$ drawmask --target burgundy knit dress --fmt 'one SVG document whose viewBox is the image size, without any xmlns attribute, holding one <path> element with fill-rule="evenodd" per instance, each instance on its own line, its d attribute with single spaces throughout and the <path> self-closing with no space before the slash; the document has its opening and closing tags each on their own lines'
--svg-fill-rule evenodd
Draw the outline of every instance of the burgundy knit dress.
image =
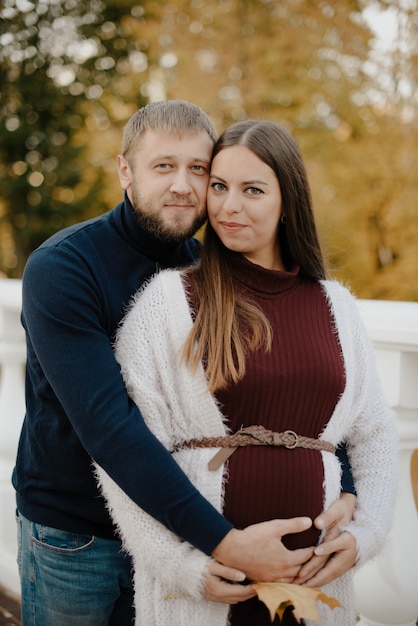
<svg viewBox="0 0 418 626">
<path fill-rule="evenodd" d="M 249 262 L 242 255 L 232 253 L 229 257 L 234 280 L 234 286 L 238 293 L 246 294 L 262 308 L 273 328 L 272 350 L 267 354 L 263 348 L 249 356 L 245 376 L 240 382 L 216 393 L 223 414 L 229 419 L 231 431 L 235 432 L 242 427 L 260 424 L 274 431 L 292 430 L 300 435 L 317 438 L 324 429 L 344 388 L 345 378 L 340 348 L 324 293 L 319 283 L 301 277 L 297 269 L 291 272 L 267 270 Z M 323 511 L 323 466 L 320 452 L 301 448 L 289 449 L 280 447 L 248 446 L 238 448 L 228 460 L 228 478 L 225 491 L 224 516 L 238 528 L 273 519 L 300 516 L 316 517 Z M 271 626 L 269 611 L 257 598 L 231 606 L 231 626 Z M 290 550 L 315 545 L 319 537 L 318 531 L 312 528 L 297 535 L 287 535 L 283 541 Z M 277 616 L 273 623 L 289 626 L 297 623 L 291 611 L 287 611 L 282 622 Z"/>
</svg>

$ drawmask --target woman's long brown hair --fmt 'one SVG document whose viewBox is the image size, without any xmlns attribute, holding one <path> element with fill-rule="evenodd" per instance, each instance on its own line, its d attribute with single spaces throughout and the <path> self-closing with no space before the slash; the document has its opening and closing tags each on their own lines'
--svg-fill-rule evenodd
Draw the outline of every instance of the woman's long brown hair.
<svg viewBox="0 0 418 626">
<path fill-rule="evenodd" d="M 209 391 L 214 392 L 240 380 L 245 375 L 247 352 L 263 347 L 268 351 L 271 347 L 272 333 L 269 322 L 258 306 L 235 293 L 228 261 L 227 251 L 209 223 L 206 228 L 200 264 L 196 270 L 199 305 L 192 330 L 184 346 L 184 358 L 194 372 L 201 361 L 205 364 Z M 313 280 L 320 280 L 326 278 L 326 270 L 314 220 L 309 183 L 301 154 L 293 137 L 283 128 L 277 124 L 267 121 L 248 120 L 234 124 L 221 135 L 214 147 L 212 159 L 224 148 L 241 144 L 247 147 L 274 171 L 280 186 L 285 223 L 280 224 L 278 239 L 283 261 L 287 268 L 300 266 L 300 275 Z"/>
</svg>

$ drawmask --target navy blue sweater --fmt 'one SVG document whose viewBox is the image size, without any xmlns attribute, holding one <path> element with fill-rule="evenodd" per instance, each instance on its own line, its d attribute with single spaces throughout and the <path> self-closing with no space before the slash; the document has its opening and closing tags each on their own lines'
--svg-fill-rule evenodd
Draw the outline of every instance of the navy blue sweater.
<svg viewBox="0 0 418 626">
<path fill-rule="evenodd" d="M 105 215 L 63 230 L 50 238 L 31 254 L 24 271 L 22 320 L 27 340 L 26 411 L 13 478 L 19 511 L 32 521 L 70 531 L 111 537 L 114 531 L 91 469 L 91 458 L 95 459 L 140 506 L 176 533 L 209 555 L 232 527 L 194 488 L 168 453 L 147 428 L 137 407 L 129 399 L 111 347 L 115 332 L 134 292 L 160 267 L 173 267 L 191 263 L 199 254 L 199 243 L 195 239 L 179 245 L 162 244 L 141 229 L 127 197 L 125 201 Z"/>
</svg>

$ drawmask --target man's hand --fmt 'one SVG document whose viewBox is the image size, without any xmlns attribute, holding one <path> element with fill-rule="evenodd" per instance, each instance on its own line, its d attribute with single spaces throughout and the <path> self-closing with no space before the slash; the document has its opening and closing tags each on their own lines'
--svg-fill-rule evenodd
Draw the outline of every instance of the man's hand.
<svg viewBox="0 0 418 626">
<path fill-rule="evenodd" d="M 290 582 L 298 573 L 302 565 L 308 561 L 313 555 L 313 547 L 290 551 L 283 546 L 282 536 L 304 531 L 312 526 L 312 519 L 305 517 L 282 520 L 274 520 L 252 525 L 242 530 L 232 529 L 216 548 L 213 553 L 214 558 L 221 563 L 244 572 L 247 578 L 256 582 L 275 581 Z"/>
<path fill-rule="evenodd" d="M 349 493 L 342 493 L 339 499 L 332 504 L 327 510 L 314 520 L 314 524 L 319 530 L 327 530 L 323 542 L 315 548 L 313 558 L 300 569 L 298 576 L 292 581 L 297 584 L 303 584 L 309 587 L 320 587 L 341 576 L 356 564 L 357 548 L 355 538 L 348 532 L 341 533 L 341 528 L 352 521 L 356 503 L 356 497 Z"/>
<path fill-rule="evenodd" d="M 238 583 L 245 581 L 245 574 L 235 569 L 226 566 L 216 561 L 211 561 L 208 567 L 208 572 L 205 583 L 205 589 L 204 594 L 206 599 L 214 602 L 218 602 L 230 604 L 235 604 L 239 602 L 247 600 L 256 595 L 256 593 L 250 584 L 244 585 Z"/>
</svg>

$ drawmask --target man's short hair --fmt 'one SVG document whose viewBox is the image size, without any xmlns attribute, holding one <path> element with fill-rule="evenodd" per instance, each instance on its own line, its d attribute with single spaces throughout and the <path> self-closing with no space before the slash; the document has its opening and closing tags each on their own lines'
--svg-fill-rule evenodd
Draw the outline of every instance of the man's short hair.
<svg viewBox="0 0 418 626">
<path fill-rule="evenodd" d="M 193 132 L 206 131 L 214 143 L 217 138 L 217 133 L 212 122 L 205 112 L 198 105 L 182 100 L 170 100 L 151 103 L 138 110 L 128 121 L 124 128 L 122 144 L 122 154 L 127 159 L 135 150 L 142 134 L 147 130 L 159 130 L 181 134 L 183 131 Z"/>
</svg>

